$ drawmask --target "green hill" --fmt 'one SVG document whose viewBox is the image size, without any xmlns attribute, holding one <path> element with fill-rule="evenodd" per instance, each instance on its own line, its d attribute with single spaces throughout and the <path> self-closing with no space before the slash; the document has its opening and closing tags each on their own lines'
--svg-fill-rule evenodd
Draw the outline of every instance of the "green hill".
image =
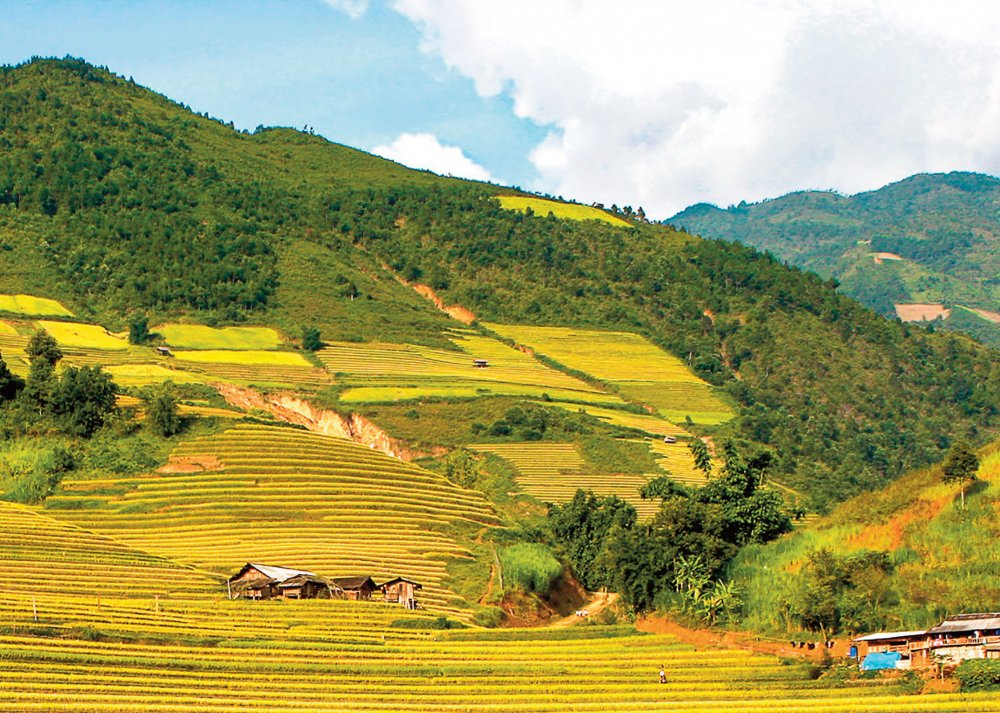
<svg viewBox="0 0 1000 713">
<path fill-rule="evenodd" d="M 685 361 L 699 377 L 722 389 L 738 411 L 728 429 L 779 451 L 778 478 L 810 494 L 817 506 L 890 481 L 909 468 L 934 462 L 954 438 L 982 439 L 997 431 L 1000 398 L 992 355 L 975 344 L 886 321 L 834 291 L 833 285 L 738 244 L 706 240 L 621 215 L 629 227 L 602 220 L 579 220 L 504 209 L 495 196 L 513 191 L 409 169 L 288 128 L 243 133 L 79 60 L 36 60 L 0 73 L 0 292 L 57 299 L 79 318 L 119 331 L 140 315 L 153 324 L 179 321 L 276 327 L 292 339 L 311 325 L 329 341 L 409 343 L 454 350 L 447 330 L 456 323 L 406 284 L 419 282 L 434 290 L 444 306 L 461 306 L 473 317 L 496 323 L 583 327 L 638 333 Z M 640 403 L 663 400 L 631 388 L 626 397 Z"/>
<path fill-rule="evenodd" d="M 947 174 L 917 175 L 873 192 L 844 196 L 830 192 L 805 191 L 754 204 L 742 203 L 724 210 L 707 204 L 695 205 L 670 218 L 668 222 L 705 237 L 739 241 L 774 254 L 780 259 L 838 281 L 842 291 L 885 315 L 901 317 L 905 321 L 919 321 L 922 316 L 904 308 L 909 305 L 956 305 L 993 312 L 1000 310 L 1000 285 L 995 278 L 1000 267 L 1000 222 L 994 206 L 1000 197 L 1000 179 L 973 173 L 955 172 Z M 996 321 L 974 313 L 945 317 L 943 326 L 970 334 L 992 346 L 1000 346 L 1000 328 Z"/>
</svg>

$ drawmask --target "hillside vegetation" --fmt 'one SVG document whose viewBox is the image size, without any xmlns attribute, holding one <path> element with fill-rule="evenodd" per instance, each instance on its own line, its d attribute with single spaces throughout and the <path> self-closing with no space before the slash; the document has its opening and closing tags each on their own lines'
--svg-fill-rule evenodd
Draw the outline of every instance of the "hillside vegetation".
<svg viewBox="0 0 1000 713">
<path fill-rule="evenodd" d="M 1000 399 L 992 354 L 963 339 L 890 323 L 835 292 L 832 284 L 735 243 L 704 240 L 618 212 L 628 227 L 597 220 L 569 220 L 503 208 L 496 196 L 512 190 L 417 172 L 296 130 L 260 128 L 252 134 L 237 131 L 80 60 L 37 60 L 0 73 L 0 292 L 57 299 L 81 319 L 118 331 L 142 316 L 152 325 L 178 321 L 275 327 L 292 336 L 311 326 L 332 343 L 396 342 L 455 350 L 446 333 L 453 322 L 407 285 L 417 282 L 431 287 L 446 305 L 458 305 L 493 323 L 582 327 L 638 333 L 677 356 L 704 380 L 725 390 L 737 414 L 728 429 L 774 448 L 780 456 L 775 477 L 808 493 L 817 506 L 890 481 L 909 468 L 935 462 L 955 438 L 983 439 L 996 432 Z M 628 397 L 642 403 L 657 399 L 629 390 Z"/>
<path fill-rule="evenodd" d="M 708 238 L 736 240 L 770 252 L 782 260 L 838 281 L 842 291 L 885 315 L 920 320 L 896 305 L 943 305 L 946 310 L 955 305 L 970 308 L 943 318 L 943 326 L 970 334 L 993 346 L 1000 346 L 1000 326 L 994 316 L 973 313 L 977 308 L 994 314 L 1000 307 L 1000 222 L 995 205 L 1000 196 L 1000 179 L 974 173 L 955 172 L 947 174 L 917 175 L 872 192 L 847 197 L 831 192 L 803 191 L 755 204 L 742 203 L 724 210 L 707 204 L 695 205 L 670 218 L 668 222 Z"/>
</svg>

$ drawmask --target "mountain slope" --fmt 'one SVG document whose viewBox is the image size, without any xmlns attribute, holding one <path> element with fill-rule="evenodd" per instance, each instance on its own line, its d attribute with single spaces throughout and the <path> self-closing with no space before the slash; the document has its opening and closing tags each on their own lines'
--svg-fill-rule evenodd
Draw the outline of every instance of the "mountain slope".
<svg viewBox="0 0 1000 713">
<path fill-rule="evenodd" d="M 913 467 L 933 462 L 955 438 L 985 439 L 1000 426 L 1000 387 L 992 353 L 966 340 L 890 323 L 835 291 L 831 284 L 743 246 L 705 239 L 619 215 L 627 226 L 601 220 L 569 220 L 503 208 L 496 196 L 514 191 L 415 171 L 299 132 L 279 128 L 243 134 L 80 60 L 39 60 L 0 71 L 0 282 L 0 291 L 57 298 L 79 316 L 119 330 L 140 314 L 155 323 L 183 320 L 214 324 L 243 322 L 277 327 L 292 338 L 311 325 L 334 341 L 414 343 L 454 350 L 446 330 L 455 323 L 408 285 L 420 282 L 446 305 L 493 323 L 585 327 L 639 333 L 682 359 L 698 376 L 727 391 L 739 414 L 724 430 L 770 445 L 779 451 L 778 478 L 809 493 L 817 506 L 884 483 Z M 654 398 L 629 392 L 639 404 Z"/>
<path fill-rule="evenodd" d="M 994 312 L 1000 309 L 1000 221 L 995 206 L 1000 197 L 1000 179 L 979 174 L 956 172 L 947 174 L 917 175 L 875 191 L 847 197 L 827 192 L 805 191 L 756 204 L 744 204 L 723 210 L 707 204 L 693 206 L 669 219 L 670 223 L 706 237 L 740 241 L 771 252 L 783 260 L 840 282 L 842 291 L 886 315 L 897 316 L 895 305 L 920 304 L 957 304 Z M 978 315 L 974 320 L 945 320 L 946 325 L 969 333 L 993 345 L 1000 345 L 1000 326 Z M 900 318 L 909 319 L 907 311 L 899 311 Z"/>
</svg>

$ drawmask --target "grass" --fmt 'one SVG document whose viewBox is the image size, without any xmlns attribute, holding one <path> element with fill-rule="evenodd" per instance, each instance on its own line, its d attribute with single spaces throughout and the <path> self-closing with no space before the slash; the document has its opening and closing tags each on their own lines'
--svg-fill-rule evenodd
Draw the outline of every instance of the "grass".
<svg viewBox="0 0 1000 713">
<path fill-rule="evenodd" d="M 0 311 L 29 316 L 53 316 L 74 317 L 73 313 L 67 309 L 55 300 L 20 294 L 18 295 L 0 295 Z"/>
<path fill-rule="evenodd" d="M 162 335 L 168 344 L 179 349 L 212 350 L 265 350 L 276 349 L 280 343 L 280 337 L 275 329 L 260 327 L 228 327 L 219 329 L 201 325 L 177 324 L 167 324 L 156 327 L 153 331 Z"/>
<path fill-rule="evenodd" d="M 74 348 L 110 350 L 127 350 L 129 346 L 127 340 L 111 335 L 102 326 L 78 323 L 40 320 L 35 324 L 40 328 L 45 330 L 56 339 L 60 346 Z"/>
<path fill-rule="evenodd" d="M 486 324 L 490 330 L 551 359 L 567 368 L 587 374 L 612 386 L 628 398 L 654 407 L 660 415 L 670 421 L 681 422 L 690 417 L 696 424 L 715 425 L 731 420 L 734 415 L 732 410 L 715 392 L 709 384 L 693 374 L 683 361 L 661 349 L 640 335 L 623 332 L 600 331 L 555 327 L 540 327 L 520 325 Z"/>
<path fill-rule="evenodd" d="M 582 221 L 589 220 L 599 220 L 616 226 L 630 227 L 629 223 L 595 207 L 564 203 L 537 198 L 518 196 L 497 196 L 504 209 L 524 212 L 529 208 L 538 216 L 546 216 L 551 212 L 556 218 Z"/>
</svg>

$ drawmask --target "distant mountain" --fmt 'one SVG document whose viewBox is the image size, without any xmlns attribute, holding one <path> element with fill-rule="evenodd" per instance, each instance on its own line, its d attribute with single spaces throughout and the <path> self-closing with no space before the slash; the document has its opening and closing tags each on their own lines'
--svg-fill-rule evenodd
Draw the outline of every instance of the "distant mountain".
<svg viewBox="0 0 1000 713">
<path fill-rule="evenodd" d="M 739 416 L 726 426 L 693 425 L 703 434 L 740 436 L 770 446 L 778 452 L 777 478 L 808 493 L 817 506 L 889 482 L 909 468 L 935 462 L 955 438 L 982 441 L 1000 432 L 1000 368 L 994 353 L 969 340 L 888 321 L 835 290 L 833 284 L 749 247 L 691 235 L 620 213 L 611 221 L 574 209 L 565 220 L 559 203 L 534 203 L 514 211 L 497 199 L 520 191 L 415 171 L 297 130 L 260 128 L 252 134 L 202 115 L 79 59 L 40 60 L 0 69 L 0 293 L 56 298 L 81 318 L 121 331 L 136 319 L 272 326 L 293 337 L 314 326 L 329 340 L 431 345 L 454 350 L 446 335 L 457 323 L 411 287 L 416 284 L 465 317 L 497 323 L 599 328 L 639 333 L 674 354 L 728 397 Z M 781 241 L 832 272 L 843 252 L 816 249 L 793 227 L 802 221 L 827 244 L 860 248 L 862 219 L 838 206 L 881 202 L 877 193 L 851 199 L 828 194 L 800 194 L 800 207 L 758 222 L 785 226 Z M 963 224 L 941 208 L 921 222 L 920 241 L 896 230 L 887 212 L 871 248 L 900 253 L 911 265 L 925 247 L 942 269 L 951 260 L 971 271 L 974 260 L 951 246 L 960 232 L 973 246 L 989 245 L 993 223 Z M 914 179 L 890 190 L 908 196 L 915 216 L 926 204 L 989 205 L 995 181 L 965 174 Z M 688 212 L 735 224 L 778 202 L 723 211 L 703 206 Z M 988 286 L 955 271 L 954 278 L 985 296 Z M 896 269 L 868 258 L 857 261 L 869 271 Z M 453 427 L 468 430 L 469 414 L 460 412 Z M 337 403 L 335 386 L 321 398 Z M 992 306 L 969 297 L 969 307 Z"/>
<path fill-rule="evenodd" d="M 669 219 L 669 223 L 705 237 L 739 241 L 770 253 L 789 263 L 838 281 L 842 291 L 887 316 L 898 316 L 905 321 L 924 321 L 939 318 L 945 327 L 963 331 L 995 347 L 1000 344 L 1000 179 L 975 173 L 954 172 L 947 174 L 921 174 L 872 192 L 847 197 L 831 192 L 801 192 L 754 204 L 742 203 L 724 210 L 705 204 L 694 205 Z"/>
</svg>

